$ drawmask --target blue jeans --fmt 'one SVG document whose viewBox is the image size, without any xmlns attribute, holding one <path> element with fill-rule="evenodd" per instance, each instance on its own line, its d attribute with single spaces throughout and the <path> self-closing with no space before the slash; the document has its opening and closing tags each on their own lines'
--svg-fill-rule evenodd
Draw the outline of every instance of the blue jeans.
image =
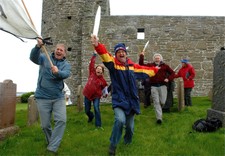
<svg viewBox="0 0 225 156">
<path fill-rule="evenodd" d="M 56 152 L 61 142 L 64 132 L 66 125 L 66 110 L 65 99 L 63 98 L 61 99 L 56 99 L 52 100 L 44 99 L 36 99 L 36 101 L 39 113 L 40 114 L 41 126 L 46 138 L 48 145 L 47 149 L 51 151 Z M 54 116 L 54 130 L 52 130 L 51 121 L 52 113 Z"/>
<path fill-rule="evenodd" d="M 84 96 L 85 111 L 85 112 L 89 119 L 92 119 L 95 115 L 95 126 L 97 127 L 101 127 L 101 115 L 99 106 L 100 102 L 100 99 L 98 98 L 96 98 L 93 100 L 94 114 L 93 113 L 92 111 L 91 113 L 91 103 L 92 101 L 91 101 L 85 97 Z"/>
<path fill-rule="evenodd" d="M 127 115 L 125 113 L 121 108 L 117 107 L 118 108 L 114 108 L 114 124 L 111 135 L 110 139 L 111 145 L 116 146 L 119 142 L 121 138 L 123 130 L 124 126 L 125 128 L 124 143 L 126 144 L 130 144 L 132 142 L 132 138 L 134 131 L 134 113 Z"/>
</svg>

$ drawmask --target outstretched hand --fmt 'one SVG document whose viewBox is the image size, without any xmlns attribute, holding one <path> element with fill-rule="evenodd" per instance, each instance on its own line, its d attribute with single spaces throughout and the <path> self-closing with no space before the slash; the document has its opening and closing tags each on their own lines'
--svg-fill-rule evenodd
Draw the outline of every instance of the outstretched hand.
<svg viewBox="0 0 225 156">
<path fill-rule="evenodd" d="M 97 47 L 98 45 L 98 40 L 99 40 L 97 36 L 93 34 L 91 36 L 91 42 L 93 46 Z"/>
<path fill-rule="evenodd" d="M 140 55 L 144 55 L 144 51 L 143 50 L 140 54 Z"/>
</svg>

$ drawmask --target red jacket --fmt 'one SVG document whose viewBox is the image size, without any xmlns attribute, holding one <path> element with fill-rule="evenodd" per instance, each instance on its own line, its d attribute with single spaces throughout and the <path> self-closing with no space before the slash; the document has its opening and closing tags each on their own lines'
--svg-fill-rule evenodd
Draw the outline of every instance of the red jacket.
<svg viewBox="0 0 225 156">
<path fill-rule="evenodd" d="M 102 94 L 102 90 L 107 86 L 107 82 L 106 81 L 102 75 L 100 76 L 98 76 L 96 75 L 95 62 L 96 55 L 93 55 L 91 59 L 91 61 L 89 67 L 89 75 L 88 80 L 83 90 L 83 95 L 87 98 L 92 101 L 93 100 L 96 98 L 101 98 Z"/>
<path fill-rule="evenodd" d="M 187 66 L 181 68 L 175 76 L 176 78 L 181 77 L 183 78 L 184 84 L 184 88 L 193 88 L 194 86 L 194 80 L 193 80 L 195 76 L 195 71 L 193 67 L 189 64 L 187 64 Z"/>
</svg>

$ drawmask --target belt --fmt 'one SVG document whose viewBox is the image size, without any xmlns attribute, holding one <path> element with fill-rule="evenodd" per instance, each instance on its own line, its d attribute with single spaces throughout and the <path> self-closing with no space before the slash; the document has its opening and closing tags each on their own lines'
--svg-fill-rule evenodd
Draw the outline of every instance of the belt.
<svg viewBox="0 0 225 156">
<path fill-rule="evenodd" d="M 158 87 L 165 85 L 166 84 L 151 84 L 151 86 Z"/>
</svg>

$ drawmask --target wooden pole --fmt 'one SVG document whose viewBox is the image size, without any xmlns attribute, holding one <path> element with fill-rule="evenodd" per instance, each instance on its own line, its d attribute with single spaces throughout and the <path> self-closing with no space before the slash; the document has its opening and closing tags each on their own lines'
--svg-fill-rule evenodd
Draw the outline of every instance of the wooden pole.
<svg viewBox="0 0 225 156">
<path fill-rule="evenodd" d="M 30 21 L 36 31 L 36 28 L 31 17 L 25 4 L 23 0 L 21 0 L 25 9 L 26 12 L 30 20 Z M 43 44 L 42 49 L 46 55 L 48 60 L 49 60 L 49 62 L 52 68 L 53 64 L 47 51 L 44 45 Z M 37 35 L 39 36 L 38 33 Z"/>
</svg>

